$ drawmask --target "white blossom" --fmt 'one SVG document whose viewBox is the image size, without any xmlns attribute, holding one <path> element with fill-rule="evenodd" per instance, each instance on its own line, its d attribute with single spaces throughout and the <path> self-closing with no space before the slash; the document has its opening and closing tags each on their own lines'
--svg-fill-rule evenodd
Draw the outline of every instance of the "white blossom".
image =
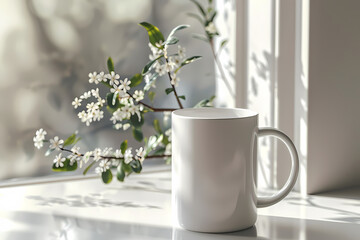
<svg viewBox="0 0 360 240">
<path fill-rule="evenodd" d="M 185 55 L 186 51 L 185 48 L 181 47 L 182 46 L 178 45 L 178 56 L 182 59 L 186 58 L 185 57 Z"/>
<path fill-rule="evenodd" d="M 98 104 L 97 104 L 93 102 L 90 102 L 92 103 L 88 103 L 86 106 L 88 114 L 90 112 L 92 112 L 98 109 L 99 108 Z"/>
<path fill-rule="evenodd" d="M 78 158 L 78 156 L 73 154 L 69 155 L 68 157 L 70 161 L 71 162 L 69 162 L 72 167 L 73 165 Z"/>
<path fill-rule="evenodd" d="M 105 156 L 109 156 L 113 154 L 112 152 L 112 148 L 110 147 L 111 148 L 107 147 L 106 148 L 102 150 L 102 155 Z"/>
<path fill-rule="evenodd" d="M 162 50 L 154 46 L 150 43 L 148 44 L 150 48 L 150 50 L 153 52 L 151 53 L 153 54 L 149 55 L 149 59 L 152 60 L 156 59 L 157 58 L 163 54 Z"/>
<path fill-rule="evenodd" d="M 132 148 L 129 148 L 125 151 L 124 156 L 124 160 L 126 164 L 129 164 L 133 159 Z"/>
<path fill-rule="evenodd" d="M 89 151 L 87 152 L 86 152 L 80 161 L 80 168 L 82 167 L 82 163 L 85 163 L 86 164 L 89 160 L 91 156 L 93 153 L 94 152 Z"/>
<path fill-rule="evenodd" d="M 38 149 L 42 148 L 44 144 L 43 145 L 43 140 L 37 137 L 35 137 L 33 138 L 34 144 L 34 146 Z"/>
<path fill-rule="evenodd" d="M 99 165 L 101 172 L 106 172 L 109 168 L 110 170 L 111 162 L 107 160 L 101 160 L 99 164 Z"/>
<path fill-rule="evenodd" d="M 172 151 L 172 144 L 170 143 L 166 145 L 166 148 L 164 154 L 169 155 L 171 155 Z"/>
<path fill-rule="evenodd" d="M 172 140 L 172 131 L 170 127 L 169 129 L 165 131 L 165 134 L 168 138 L 169 142 L 173 141 Z"/>
<path fill-rule="evenodd" d="M 158 76 L 162 76 L 166 73 L 166 69 L 164 64 L 157 64 L 155 67 L 155 71 L 160 75 Z"/>
<path fill-rule="evenodd" d="M 144 148 L 142 147 L 138 148 L 140 149 L 136 149 L 136 159 L 138 160 L 142 163 L 144 161 L 145 151 L 144 153 Z"/>
<path fill-rule="evenodd" d="M 100 148 L 96 148 L 93 152 L 94 157 L 94 161 L 96 161 L 96 162 L 101 159 L 101 155 L 102 151 Z"/>
<path fill-rule="evenodd" d="M 119 86 L 124 92 L 128 92 L 126 91 L 130 90 L 130 86 L 131 82 L 132 81 L 128 80 L 128 78 L 123 79 L 125 80 L 120 80 L 120 86 Z"/>
<path fill-rule="evenodd" d="M 60 137 L 56 136 L 55 135 L 54 139 L 50 139 L 50 147 L 49 145 L 50 149 L 62 150 L 59 148 L 62 148 L 64 141 L 64 140 L 58 138 Z"/>
<path fill-rule="evenodd" d="M 91 97 L 91 91 L 86 91 L 88 92 L 84 92 L 83 95 L 80 96 L 80 99 L 87 99 Z"/>
<path fill-rule="evenodd" d="M 206 31 L 210 34 L 216 34 L 217 32 L 217 30 L 214 23 L 212 22 L 210 22 L 205 28 Z"/>
<path fill-rule="evenodd" d="M 76 146 L 74 146 L 71 148 L 71 152 L 74 154 L 78 155 L 80 150 L 80 147 Z"/>
<path fill-rule="evenodd" d="M 95 111 L 93 113 L 93 120 L 96 121 L 100 121 L 104 116 L 104 112 L 99 110 Z"/>
<path fill-rule="evenodd" d="M 101 72 L 97 75 L 97 78 L 98 82 L 106 82 L 107 80 L 105 73 L 103 71 Z"/>
<path fill-rule="evenodd" d="M 100 98 L 99 92 L 99 88 L 95 88 L 97 89 L 91 89 L 91 93 L 93 97 L 98 98 Z"/>
<path fill-rule="evenodd" d="M 174 69 L 178 68 L 178 66 L 179 68 L 182 62 L 180 57 L 178 56 L 171 56 L 169 59 L 169 63 L 172 67 Z"/>
<path fill-rule="evenodd" d="M 146 91 L 150 89 L 152 86 L 152 88 L 156 88 L 155 82 L 154 79 L 151 83 L 150 81 L 152 77 L 152 76 L 149 75 L 151 74 L 147 74 L 144 76 L 144 80 L 146 84 L 144 88 L 145 91 L 146 89 Z"/>
<path fill-rule="evenodd" d="M 76 97 L 72 103 L 72 104 L 74 107 L 74 109 L 77 109 L 80 105 L 81 107 L 81 104 L 82 100 Z"/>
<path fill-rule="evenodd" d="M 87 118 L 87 114 L 84 110 L 78 113 L 78 117 L 80 118 L 82 122 L 85 122 Z"/>
<path fill-rule="evenodd" d="M 128 123 L 127 123 L 123 125 L 123 130 L 125 131 L 129 128 L 130 128 L 131 125 Z"/>
<path fill-rule="evenodd" d="M 177 86 L 178 86 L 178 84 L 180 80 L 180 78 L 174 73 L 172 73 L 171 76 L 171 81 L 170 81 L 172 85 Z"/>
<path fill-rule="evenodd" d="M 167 61 L 164 65 L 165 71 L 169 73 L 170 72 L 174 70 L 174 65 L 172 63 L 168 62 Z"/>
<path fill-rule="evenodd" d="M 46 131 L 41 128 L 42 129 L 37 130 L 36 132 L 36 136 L 35 137 L 41 140 L 44 140 L 47 133 Z"/>
<path fill-rule="evenodd" d="M 116 159 L 111 159 L 111 165 L 117 167 L 120 163 L 120 161 Z"/>
<path fill-rule="evenodd" d="M 120 149 L 116 149 L 114 153 L 114 156 L 117 158 L 122 158 L 123 156 L 123 155 Z"/>
<path fill-rule="evenodd" d="M 125 119 L 129 119 L 131 116 L 131 114 L 129 110 L 130 110 L 130 107 L 127 105 L 123 107 L 122 106 L 121 110 Z"/>
<path fill-rule="evenodd" d="M 62 153 L 58 154 L 60 155 L 57 155 L 53 162 L 55 163 L 55 165 L 57 168 L 65 166 L 64 165 L 64 163 L 66 159 L 63 157 L 62 158 Z"/>
<path fill-rule="evenodd" d="M 122 128 L 122 124 L 120 123 L 119 123 L 115 124 L 116 123 L 116 120 L 115 123 L 114 122 L 115 125 L 114 126 L 116 130 L 118 130 Z M 113 117 L 110 119 L 111 120 Z"/>
<path fill-rule="evenodd" d="M 111 73 L 106 75 L 106 78 L 109 79 L 109 83 L 110 85 L 114 85 L 114 84 L 118 85 L 119 83 L 118 79 L 120 78 L 120 75 L 115 73 L 114 71 L 111 71 Z"/>
<path fill-rule="evenodd" d="M 88 77 L 89 75 L 89 83 L 93 83 L 98 84 L 99 82 L 97 78 L 97 72 L 92 72 L 94 73 L 89 73 Z"/>
<path fill-rule="evenodd" d="M 110 89 L 110 93 L 111 92 L 115 94 L 119 94 L 117 95 L 122 98 L 129 96 L 128 95 L 124 90 L 123 86 L 122 85 L 116 86 L 118 85 L 113 85 L 113 88 Z M 113 104 L 115 104 L 114 99 L 113 100 Z"/>
<path fill-rule="evenodd" d="M 96 167 L 95 169 L 95 173 L 99 175 L 103 174 L 102 173 L 102 168 L 100 167 Z"/>
</svg>

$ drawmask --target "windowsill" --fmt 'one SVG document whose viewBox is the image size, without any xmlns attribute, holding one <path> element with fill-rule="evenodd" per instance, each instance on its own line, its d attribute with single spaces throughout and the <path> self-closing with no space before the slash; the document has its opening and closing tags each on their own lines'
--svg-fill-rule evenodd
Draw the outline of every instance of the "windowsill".
<svg viewBox="0 0 360 240">
<path fill-rule="evenodd" d="M 106 238 L 147 239 L 254 239 L 256 235 L 260 239 L 357 239 L 360 233 L 360 212 L 359 201 L 355 199 L 324 196 L 310 196 L 302 199 L 299 194 L 293 193 L 280 203 L 268 208 L 258 209 L 259 217 L 255 227 L 247 230 L 229 234 L 204 234 L 189 232 L 172 226 L 171 205 L 171 177 L 170 170 L 165 170 L 157 173 L 150 172 L 139 175 L 134 175 L 127 179 L 125 183 L 114 182 L 108 185 L 103 185 L 99 179 L 88 179 L 81 181 L 47 183 L 34 185 L 0 188 L 0 239 L 7 239 L 101 239 Z"/>
</svg>

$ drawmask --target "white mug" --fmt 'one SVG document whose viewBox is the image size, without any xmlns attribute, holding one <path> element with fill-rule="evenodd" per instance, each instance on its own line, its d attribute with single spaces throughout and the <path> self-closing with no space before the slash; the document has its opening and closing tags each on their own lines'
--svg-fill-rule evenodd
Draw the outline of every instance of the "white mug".
<svg viewBox="0 0 360 240">
<path fill-rule="evenodd" d="M 193 231 L 215 233 L 236 231 L 248 228 L 255 224 L 257 216 L 257 208 L 270 206 L 282 200 L 292 189 L 297 179 L 299 168 L 299 161 L 296 149 L 290 138 L 280 131 L 273 128 L 258 128 L 258 113 L 245 109 L 215 108 L 178 109 L 172 113 L 172 202 L 173 214 L 178 224 L 185 229 Z M 256 150 L 257 138 L 270 135 L 283 141 L 290 151 L 292 162 L 291 172 L 288 180 L 279 192 L 269 197 L 260 197 L 256 196 L 255 171 L 257 155 Z"/>
</svg>

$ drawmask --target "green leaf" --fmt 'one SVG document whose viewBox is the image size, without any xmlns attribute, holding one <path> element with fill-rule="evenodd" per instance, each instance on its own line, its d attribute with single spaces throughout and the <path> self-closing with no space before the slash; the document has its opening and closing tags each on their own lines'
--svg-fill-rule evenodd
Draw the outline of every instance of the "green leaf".
<svg viewBox="0 0 360 240">
<path fill-rule="evenodd" d="M 207 107 L 211 107 L 211 104 L 215 98 L 215 96 L 213 96 L 208 99 L 201 100 L 201 101 L 194 106 L 194 108 Z"/>
<path fill-rule="evenodd" d="M 220 44 L 220 46 L 217 54 L 219 54 L 221 50 L 225 47 L 228 42 L 227 38 L 226 40 L 225 38 Z"/>
<path fill-rule="evenodd" d="M 62 167 L 56 167 L 55 162 L 52 167 L 52 171 L 57 172 L 73 171 L 77 169 L 77 164 L 76 160 L 73 164 L 74 165 L 70 165 L 70 159 L 66 158 L 67 159 L 63 162 L 64 166 Z"/>
<path fill-rule="evenodd" d="M 109 168 L 107 171 L 103 172 L 101 176 L 102 176 L 102 179 L 103 183 L 108 184 L 112 181 L 113 176 L 111 171 Z"/>
<path fill-rule="evenodd" d="M 181 67 L 179 67 L 175 70 L 175 74 L 184 66 L 197 60 L 201 58 L 201 56 L 195 56 L 188 58 L 183 61 L 180 66 Z"/>
<path fill-rule="evenodd" d="M 140 161 L 135 159 L 136 160 L 131 161 L 130 164 L 132 171 L 134 171 L 136 173 L 140 173 L 142 169 L 142 165 Z"/>
<path fill-rule="evenodd" d="M 110 88 L 112 88 L 112 86 L 107 82 L 102 81 L 101 83 L 106 86 Z"/>
<path fill-rule="evenodd" d="M 155 80 L 156 80 L 159 75 L 160 74 L 156 73 L 152 75 L 149 79 L 148 84 L 147 82 L 144 88 L 144 91 L 146 91 L 150 90 L 151 86 Z"/>
<path fill-rule="evenodd" d="M 169 138 L 168 140 L 168 136 L 164 135 L 161 142 L 163 142 L 161 143 L 165 145 L 165 146 L 170 143 Z"/>
<path fill-rule="evenodd" d="M 125 140 L 121 143 L 120 148 L 121 152 L 124 156 L 126 150 L 128 147 L 128 142 L 129 141 Z"/>
<path fill-rule="evenodd" d="M 133 87 L 135 87 L 139 85 L 142 81 L 142 79 L 143 79 L 141 74 L 138 73 L 136 74 L 130 79 L 131 83 L 129 86 L 132 88 Z"/>
<path fill-rule="evenodd" d="M 180 26 L 175 27 L 170 33 L 168 37 L 168 39 L 173 36 L 174 36 L 175 33 L 180 30 L 185 29 L 191 26 L 189 25 L 178 25 Z"/>
<path fill-rule="evenodd" d="M 142 71 L 142 75 L 144 75 L 150 71 L 153 64 L 162 57 L 165 55 L 160 55 L 160 56 L 153 60 L 148 62 L 145 66 Z"/>
<path fill-rule="evenodd" d="M 154 128 L 156 132 L 161 134 L 162 132 L 160 125 L 160 123 L 158 119 L 154 119 L 153 124 Z"/>
<path fill-rule="evenodd" d="M 50 148 L 45 152 L 45 156 L 49 156 L 55 149 L 50 149 Z"/>
<path fill-rule="evenodd" d="M 208 21 L 211 22 L 213 22 L 217 14 L 217 13 L 215 10 L 210 17 Z M 211 8 L 211 10 L 212 10 L 212 9 Z"/>
<path fill-rule="evenodd" d="M 131 168 L 130 164 L 126 164 L 123 160 L 122 162 L 122 168 L 125 173 L 131 173 L 132 172 L 132 168 Z"/>
<path fill-rule="evenodd" d="M 70 145 L 74 143 L 76 139 L 76 135 L 75 133 L 70 136 L 65 140 L 63 145 L 64 147 Z"/>
<path fill-rule="evenodd" d="M 81 137 L 77 137 L 73 143 L 74 146 L 77 142 L 81 140 Z"/>
<path fill-rule="evenodd" d="M 145 22 L 142 22 L 138 24 L 143 27 L 147 30 L 149 38 L 149 41 L 153 46 L 157 47 L 156 44 L 157 43 L 161 42 L 160 41 L 164 42 L 164 38 L 163 35 L 157 27 L 149 23 Z"/>
<path fill-rule="evenodd" d="M 186 100 L 186 98 L 183 94 L 182 96 L 178 96 L 178 98 L 185 100 Z"/>
<path fill-rule="evenodd" d="M 142 129 L 140 129 L 133 127 L 132 128 L 133 135 L 136 140 L 140 142 L 143 140 L 143 134 L 141 130 Z"/>
<path fill-rule="evenodd" d="M 115 93 L 109 93 L 106 95 L 107 105 L 108 105 L 107 108 L 111 113 L 115 112 L 118 108 L 122 106 L 120 103 L 118 98 L 115 98 L 115 104 L 113 104 L 114 94 Z"/>
<path fill-rule="evenodd" d="M 145 148 L 145 156 L 146 156 L 153 150 L 157 148 L 155 147 L 158 147 L 160 143 L 162 143 L 164 136 L 165 135 L 161 134 L 158 136 L 154 136 L 156 135 L 150 136 L 150 137 L 148 142 L 146 143 Z"/>
<path fill-rule="evenodd" d="M 190 27 L 189 25 L 180 25 L 176 27 L 170 32 L 170 34 L 168 36 L 167 40 L 165 41 L 163 45 L 171 45 L 175 44 L 180 40 L 174 36 L 175 33 L 180 30 Z"/>
<path fill-rule="evenodd" d="M 134 126 L 136 128 L 140 128 L 144 123 L 144 117 L 142 113 L 141 115 L 141 117 L 140 122 L 137 114 L 135 114 L 130 117 L 130 121 L 133 127 Z"/>
<path fill-rule="evenodd" d="M 205 24 L 202 18 L 200 18 L 202 17 L 194 13 L 187 13 L 188 16 L 193 18 L 197 20 L 203 25 Z"/>
<path fill-rule="evenodd" d="M 125 178 L 125 172 L 120 164 L 117 168 L 117 179 L 121 182 L 123 182 Z"/>
<path fill-rule="evenodd" d="M 86 175 L 87 173 L 96 162 L 94 160 L 90 165 L 86 167 L 87 168 L 83 171 L 83 175 Z"/>
<path fill-rule="evenodd" d="M 156 93 L 152 91 L 151 90 L 148 94 L 148 96 L 151 102 L 153 102 L 153 101 L 155 97 Z"/>
<path fill-rule="evenodd" d="M 113 106 L 115 106 L 117 99 L 119 102 L 118 97 L 118 92 L 114 92 L 116 93 L 113 93 L 113 97 L 111 102 Z"/>
<path fill-rule="evenodd" d="M 178 43 L 179 41 L 180 40 L 176 37 L 174 36 L 170 38 L 165 41 L 164 45 L 173 45 Z"/>
<path fill-rule="evenodd" d="M 204 17 L 206 17 L 206 13 L 203 8 L 200 4 L 200 3 L 195 0 L 189 0 L 192 2 L 196 5 L 199 11 L 203 16 Z"/>
<path fill-rule="evenodd" d="M 172 88 L 166 88 L 165 91 L 167 95 L 173 91 L 175 90 Z"/>
<path fill-rule="evenodd" d="M 165 153 L 166 148 L 165 147 L 161 147 L 157 149 L 151 154 L 156 155 L 161 155 Z"/>
<path fill-rule="evenodd" d="M 192 34 L 192 37 L 196 39 L 198 39 L 204 41 L 208 43 L 209 41 L 209 40 L 206 36 L 199 34 Z"/>
<path fill-rule="evenodd" d="M 109 73 L 112 73 L 110 72 L 115 71 L 114 66 L 114 65 L 113 61 L 111 57 L 109 57 L 107 61 L 107 65 Z"/>
</svg>

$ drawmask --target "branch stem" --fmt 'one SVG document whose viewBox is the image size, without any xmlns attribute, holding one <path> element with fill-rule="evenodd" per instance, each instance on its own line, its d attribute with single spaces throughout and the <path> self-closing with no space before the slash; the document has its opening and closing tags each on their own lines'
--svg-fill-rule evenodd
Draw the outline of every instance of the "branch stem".
<svg viewBox="0 0 360 240">
<path fill-rule="evenodd" d="M 170 72 L 167 72 L 170 82 L 171 85 L 173 90 L 175 96 L 177 101 L 180 108 L 183 109 L 183 106 L 179 98 L 176 90 L 174 85 L 172 84 L 171 84 L 172 78 Z M 165 56 L 166 63 L 168 64 L 168 60 Z"/>
<path fill-rule="evenodd" d="M 162 154 L 160 155 L 154 155 L 146 156 L 145 159 L 161 158 L 170 157 L 172 156 L 168 154 Z M 113 159 L 120 160 L 124 160 L 124 157 L 119 158 L 110 156 L 100 156 L 100 158 L 105 159 L 109 159 L 107 160 Z M 69 152 L 74 154 L 71 150 L 64 148 L 60 147 L 62 148 L 59 149 L 65 152 Z M 80 153 L 75 155 L 79 156 L 84 156 L 84 154 Z M 88 156 L 94 158 L 94 155 L 93 155 Z"/>
<path fill-rule="evenodd" d="M 177 110 L 177 108 L 156 108 L 147 104 L 142 101 L 136 101 L 136 100 L 128 91 L 129 96 L 135 101 L 150 109 L 154 112 L 171 112 Z"/>
</svg>

